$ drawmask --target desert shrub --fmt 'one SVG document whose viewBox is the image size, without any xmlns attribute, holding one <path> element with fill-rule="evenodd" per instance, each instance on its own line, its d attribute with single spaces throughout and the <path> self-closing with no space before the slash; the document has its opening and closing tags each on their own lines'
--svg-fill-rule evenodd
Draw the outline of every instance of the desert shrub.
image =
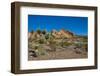
<svg viewBox="0 0 100 76">
<path fill-rule="evenodd" d="M 87 53 L 88 50 L 88 44 L 84 44 L 82 47 L 84 48 Z"/>
<path fill-rule="evenodd" d="M 49 39 L 49 34 L 46 34 L 45 37 L 46 40 Z"/>
<path fill-rule="evenodd" d="M 38 28 L 37 33 L 40 34 L 41 32 L 40 28 L 39 30 Z"/>
<path fill-rule="evenodd" d="M 83 42 L 87 42 L 87 38 L 83 38 L 82 40 Z"/>
<path fill-rule="evenodd" d="M 32 30 L 31 33 L 34 33 L 34 30 Z"/>
<path fill-rule="evenodd" d="M 54 38 L 52 34 L 50 33 L 49 33 L 45 35 L 45 39 L 48 40 L 48 39 L 51 40 Z"/>
<path fill-rule="evenodd" d="M 73 43 L 66 42 L 62 42 L 61 45 L 62 47 L 67 46 L 69 46 L 73 44 Z"/>
<path fill-rule="evenodd" d="M 47 53 L 43 47 L 39 46 L 38 51 L 38 55 L 43 55 L 47 54 Z"/>
<path fill-rule="evenodd" d="M 75 46 L 78 48 L 82 48 L 82 45 L 84 44 L 80 43 L 74 43 L 74 47 Z"/>
<path fill-rule="evenodd" d="M 45 43 L 44 42 L 43 38 L 42 40 L 41 38 L 38 42 L 41 44 Z"/>
<path fill-rule="evenodd" d="M 43 34 L 45 35 L 46 34 L 46 30 L 43 30 L 42 33 Z"/>
<path fill-rule="evenodd" d="M 37 48 L 38 50 L 38 46 L 34 46 L 35 51 Z"/>
<path fill-rule="evenodd" d="M 50 45 L 55 46 L 56 46 L 57 42 L 53 39 L 49 39 L 49 41 Z"/>
<path fill-rule="evenodd" d="M 73 45 L 71 44 L 73 43 L 64 42 L 64 45 L 67 46 Z"/>
</svg>

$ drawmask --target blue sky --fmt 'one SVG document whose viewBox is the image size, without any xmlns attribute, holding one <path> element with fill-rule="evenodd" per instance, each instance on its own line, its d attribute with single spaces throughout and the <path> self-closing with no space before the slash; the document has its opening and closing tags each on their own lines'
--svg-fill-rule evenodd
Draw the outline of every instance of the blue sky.
<svg viewBox="0 0 100 76">
<path fill-rule="evenodd" d="M 56 29 L 58 31 L 62 29 L 71 31 L 72 32 L 77 35 L 87 35 L 88 33 L 88 17 L 78 17 L 64 16 L 53 16 L 49 15 L 51 16 L 47 15 L 49 16 L 45 15 L 28 15 L 28 32 L 31 32 L 32 30 L 36 31 L 37 29 L 44 30 L 44 29 L 49 32 L 54 29 Z"/>
</svg>

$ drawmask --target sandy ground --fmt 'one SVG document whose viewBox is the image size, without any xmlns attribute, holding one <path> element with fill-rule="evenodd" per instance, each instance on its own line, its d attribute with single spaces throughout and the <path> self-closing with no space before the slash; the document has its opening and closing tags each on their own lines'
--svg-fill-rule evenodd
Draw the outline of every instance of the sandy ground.
<svg viewBox="0 0 100 76">
<path fill-rule="evenodd" d="M 79 58 L 77 59 L 82 58 L 87 58 L 88 57 L 88 53 L 85 51 L 80 50 L 82 51 L 80 51 L 76 49 L 76 50 L 71 49 L 68 49 L 64 50 L 62 52 L 62 50 L 50 52 L 47 52 L 47 54 L 36 57 L 30 56 L 30 52 L 29 54 L 28 57 L 29 55 L 28 60 L 48 60 L 61 59 L 75 59 Z"/>
</svg>

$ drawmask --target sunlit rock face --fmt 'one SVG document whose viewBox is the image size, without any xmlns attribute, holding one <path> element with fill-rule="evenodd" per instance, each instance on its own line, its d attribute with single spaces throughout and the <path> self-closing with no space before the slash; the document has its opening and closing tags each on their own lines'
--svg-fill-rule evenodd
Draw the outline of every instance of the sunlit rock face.
<svg viewBox="0 0 100 76">
<path fill-rule="evenodd" d="M 71 38 L 75 35 L 73 33 L 68 31 L 62 30 L 59 32 L 62 34 L 67 38 Z"/>
<path fill-rule="evenodd" d="M 57 38 L 63 38 L 61 37 L 69 38 L 73 38 L 74 34 L 71 32 L 63 30 L 58 31 L 54 30 L 52 31 L 52 35 L 56 37 Z"/>
</svg>

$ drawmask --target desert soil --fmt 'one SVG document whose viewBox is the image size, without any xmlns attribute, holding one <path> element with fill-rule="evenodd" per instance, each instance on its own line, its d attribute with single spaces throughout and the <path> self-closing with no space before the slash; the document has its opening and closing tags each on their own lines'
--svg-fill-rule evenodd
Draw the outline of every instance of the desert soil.
<svg viewBox="0 0 100 76">
<path fill-rule="evenodd" d="M 88 53 L 87 52 L 82 50 L 76 49 L 75 49 L 68 48 L 64 50 L 60 50 L 60 49 L 56 51 L 51 52 L 47 52 L 47 54 L 36 57 L 30 56 L 30 52 L 29 54 L 28 57 L 29 55 L 28 60 L 48 60 L 61 59 L 73 59 L 86 58 L 88 57 Z"/>
</svg>

